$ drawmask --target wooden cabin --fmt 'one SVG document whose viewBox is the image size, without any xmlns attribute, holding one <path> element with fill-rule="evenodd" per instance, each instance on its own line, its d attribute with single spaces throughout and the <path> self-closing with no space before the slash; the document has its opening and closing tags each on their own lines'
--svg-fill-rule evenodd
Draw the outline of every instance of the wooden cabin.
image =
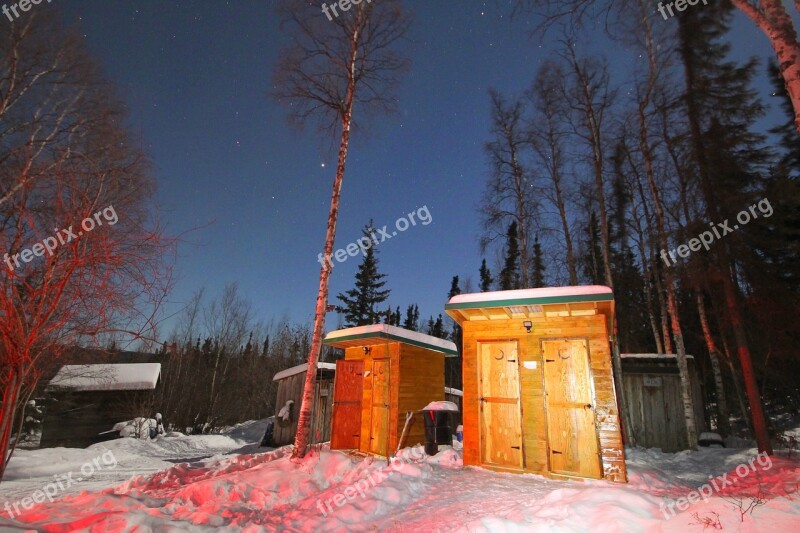
<svg viewBox="0 0 800 533">
<path fill-rule="evenodd" d="M 627 403 L 631 427 L 629 433 L 633 445 L 651 448 L 659 448 L 665 452 L 676 452 L 689 448 L 682 398 L 681 385 L 676 356 L 672 354 L 621 354 L 622 366 L 622 386 Z M 694 357 L 687 354 L 687 360 L 693 400 L 695 425 L 698 435 L 706 429 L 705 410 L 701 385 Z"/>
<path fill-rule="evenodd" d="M 444 401 L 444 357 L 458 355 L 454 343 L 424 334 L 384 324 L 377 324 L 339 330 L 329 333 L 324 340 L 325 344 L 344 349 L 346 357 L 336 363 L 331 449 L 352 449 L 387 457 L 395 450 L 404 427 L 407 412 L 420 410 L 432 401 Z M 406 435 L 404 446 L 410 446 L 424 441 L 424 425 L 418 420 Z"/>
<path fill-rule="evenodd" d="M 445 307 L 446 311 L 463 328 L 463 464 L 481 466 L 501 471 L 544 474 L 550 477 L 602 478 L 617 482 L 627 482 L 619 413 L 613 380 L 610 342 L 614 329 L 614 301 L 611 289 L 601 286 L 580 286 L 455 295 Z"/>
<path fill-rule="evenodd" d="M 294 443 L 308 365 L 305 363 L 279 372 L 273 377 L 273 381 L 277 382 L 276 410 L 271 445 L 276 447 Z M 309 438 L 309 444 L 325 442 L 330 439 L 330 430 L 335 364 L 319 362 L 318 365 L 311 418 L 311 430 Z M 278 415 L 286 407 L 284 418 Z"/>
<path fill-rule="evenodd" d="M 116 423 L 140 417 L 152 418 L 158 409 L 154 402 L 155 394 L 160 381 L 161 363 L 108 364 L 63 365 L 49 383 L 45 390 L 50 398 L 42 427 L 41 447 L 67 447 L 78 448 L 119 437 L 119 432 L 110 432 Z"/>
</svg>

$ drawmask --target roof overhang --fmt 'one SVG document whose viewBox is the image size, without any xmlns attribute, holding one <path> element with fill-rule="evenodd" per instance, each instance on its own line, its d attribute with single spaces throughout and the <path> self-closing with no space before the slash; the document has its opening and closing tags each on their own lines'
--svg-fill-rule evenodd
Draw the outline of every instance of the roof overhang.
<svg viewBox="0 0 800 533">
<path fill-rule="evenodd" d="M 507 320 L 511 319 L 530 320 L 554 317 L 576 317 L 603 314 L 607 317 L 608 332 L 613 334 L 614 308 L 614 299 L 612 290 L 604 286 L 575 286 L 567 287 L 543 288 L 468 294 L 454 296 L 445 306 L 445 312 L 460 324 L 469 321 Z"/>
<path fill-rule="evenodd" d="M 398 342 L 427 349 L 433 351 L 444 353 L 447 356 L 458 356 L 457 348 L 453 342 L 442 339 L 425 334 L 385 324 L 375 324 L 338 330 L 328 333 L 323 341 L 324 344 L 342 348 L 370 346 L 384 342 Z"/>
</svg>

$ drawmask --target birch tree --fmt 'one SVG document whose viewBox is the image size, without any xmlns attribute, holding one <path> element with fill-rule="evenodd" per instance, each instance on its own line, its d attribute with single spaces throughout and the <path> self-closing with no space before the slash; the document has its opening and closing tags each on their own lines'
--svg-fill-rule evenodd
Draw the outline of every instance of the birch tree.
<svg viewBox="0 0 800 533">
<path fill-rule="evenodd" d="M 112 87 L 105 82 L 77 36 L 66 37 L 55 17 L 33 12 L 18 22 L 0 26 L 0 251 L 5 260 L 0 268 L 0 385 L 3 394 L 0 409 L 0 479 L 14 449 L 9 444 L 14 419 L 24 420 L 24 406 L 47 364 L 53 365 L 71 345 L 95 342 L 103 333 L 117 334 L 129 339 L 155 336 L 156 313 L 171 285 L 170 264 L 165 260 L 171 247 L 149 216 L 148 202 L 153 190 L 145 155 L 133 146 L 138 145 L 125 130 L 126 117 Z"/>
<path fill-rule="evenodd" d="M 289 106 L 291 119 L 302 125 L 309 120 L 316 120 L 322 132 L 339 136 L 338 160 L 333 184 L 322 258 L 332 257 L 343 180 L 345 172 L 355 105 L 361 105 L 365 110 L 391 111 L 396 101 L 391 92 L 408 66 L 408 61 L 396 50 L 403 42 L 412 21 L 399 1 L 354 4 L 334 17 L 326 17 L 313 3 L 284 0 L 278 7 L 284 29 L 292 43 L 282 51 L 274 75 L 274 97 Z M 318 360 L 322 345 L 332 263 L 324 260 L 320 272 L 311 345 L 307 360 L 308 364 L 292 458 L 303 458 L 306 452 Z"/>
</svg>

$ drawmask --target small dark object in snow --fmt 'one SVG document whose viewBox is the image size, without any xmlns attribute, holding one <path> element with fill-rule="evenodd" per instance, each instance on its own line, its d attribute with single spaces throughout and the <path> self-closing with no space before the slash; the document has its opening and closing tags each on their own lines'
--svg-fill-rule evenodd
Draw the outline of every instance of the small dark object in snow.
<svg viewBox="0 0 800 533">
<path fill-rule="evenodd" d="M 271 417 L 267 419 L 265 433 L 261 441 L 260 446 L 263 447 L 272 447 L 272 439 L 273 431 L 274 419 L 275 418 Z"/>
<path fill-rule="evenodd" d="M 422 411 L 425 427 L 425 438 L 424 447 L 426 454 L 432 456 L 438 454 L 438 444 L 452 444 L 452 410 L 441 410 L 431 409 L 429 405 L 428 407 Z"/>
<path fill-rule="evenodd" d="M 716 433 L 708 432 L 704 432 L 699 435 L 698 441 L 699 445 L 704 447 L 708 447 L 712 445 L 719 445 L 725 447 L 724 441 L 720 435 Z"/>
</svg>

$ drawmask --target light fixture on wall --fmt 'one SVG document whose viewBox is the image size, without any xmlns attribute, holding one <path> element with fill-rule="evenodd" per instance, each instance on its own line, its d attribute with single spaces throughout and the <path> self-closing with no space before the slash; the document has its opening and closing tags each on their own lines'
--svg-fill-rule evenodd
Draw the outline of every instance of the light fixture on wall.
<svg viewBox="0 0 800 533">
<path fill-rule="evenodd" d="M 527 321 L 527 320 L 523 322 L 523 326 L 526 328 L 527 332 L 527 333 L 531 333 L 532 323 L 531 321 Z"/>
<path fill-rule="evenodd" d="M 371 347 L 367 346 L 364 346 L 363 349 L 365 355 L 367 355 L 371 353 Z"/>
</svg>

